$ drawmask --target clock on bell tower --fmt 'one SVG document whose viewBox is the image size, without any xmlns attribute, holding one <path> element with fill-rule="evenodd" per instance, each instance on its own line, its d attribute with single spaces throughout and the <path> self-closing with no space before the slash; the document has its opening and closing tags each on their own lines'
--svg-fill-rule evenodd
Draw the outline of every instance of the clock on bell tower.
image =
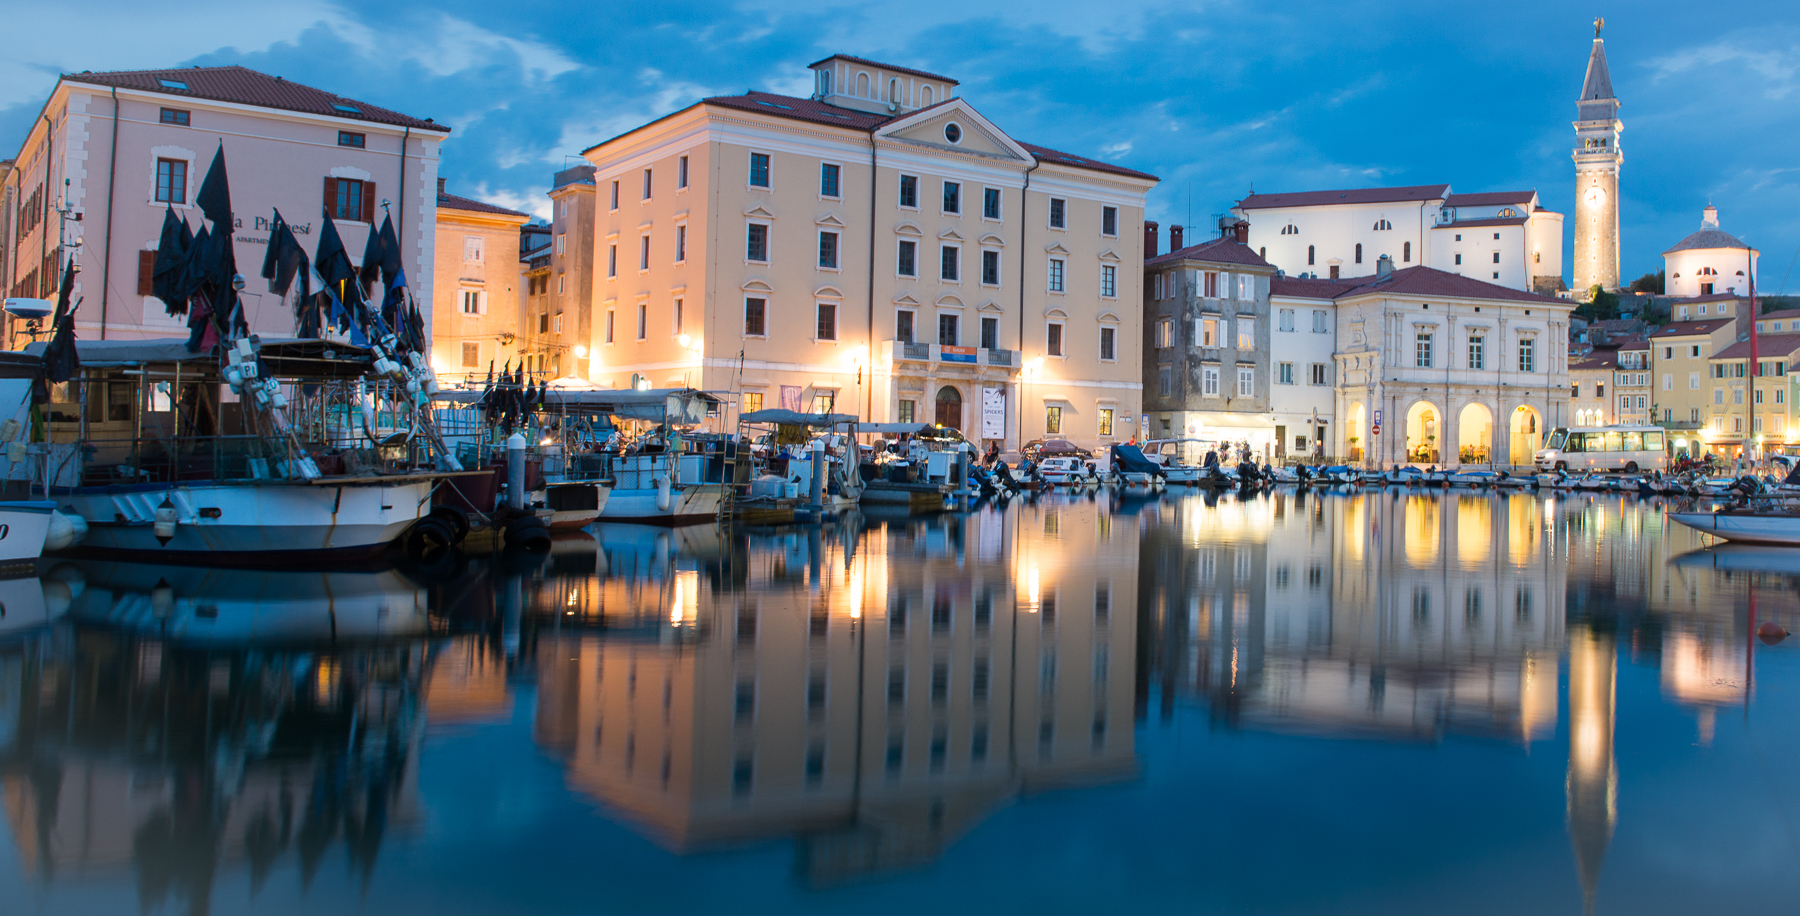
<svg viewBox="0 0 1800 916">
<path fill-rule="evenodd" d="M 1620 103 L 1614 96 L 1600 32 L 1604 20 L 1597 20 L 1590 57 L 1578 105 L 1578 119 L 1574 123 L 1578 140 L 1573 155 L 1577 175 L 1572 287 L 1580 296 L 1596 284 L 1608 290 L 1620 287 L 1618 181 L 1622 155 L 1618 140 L 1623 127 L 1617 116 Z"/>
</svg>

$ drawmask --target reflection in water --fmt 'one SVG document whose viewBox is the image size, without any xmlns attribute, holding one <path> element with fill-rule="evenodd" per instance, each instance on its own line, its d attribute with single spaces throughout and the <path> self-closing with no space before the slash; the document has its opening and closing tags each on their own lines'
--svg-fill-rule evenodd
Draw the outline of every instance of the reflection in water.
<svg viewBox="0 0 1800 916">
<path fill-rule="evenodd" d="M 304 893 L 340 854 L 352 886 L 425 880 L 380 855 L 384 844 L 424 842 L 420 771 L 432 769 L 432 744 L 458 737 L 499 755 L 509 740 L 553 760 L 558 781 L 656 846 L 678 855 L 787 838 L 800 889 L 913 879 L 1012 800 L 1046 790 L 1128 782 L 1141 771 L 1138 720 L 1196 707 L 1221 730 L 1305 736 L 1300 754 L 1346 739 L 1426 746 L 1468 736 L 1499 755 L 1541 754 L 1567 739 L 1565 799 L 1572 883 L 1594 907 L 1618 818 L 1622 780 L 1614 746 L 1621 663 L 1649 670 L 1664 702 L 1690 712 L 1700 741 L 1711 741 L 1715 710 L 1752 704 L 1754 612 L 1794 629 L 1800 562 L 1783 551 L 1710 550 L 1671 556 L 1696 544 L 1649 506 L 1617 499 L 1388 491 L 1341 495 L 1050 497 L 970 514 L 750 532 L 610 526 L 557 542 L 550 556 L 471 562 L 423 574 L 222 572 L 94 563 L 56 565 L 38 579 L 0 581 L 0 790 L 22 873 L 43 890 L 129 882 L 141 908 L 207 912 L 227 875 L 247 878 L 251 909 L 273 874 L 291 870 Z"/>
</svg>

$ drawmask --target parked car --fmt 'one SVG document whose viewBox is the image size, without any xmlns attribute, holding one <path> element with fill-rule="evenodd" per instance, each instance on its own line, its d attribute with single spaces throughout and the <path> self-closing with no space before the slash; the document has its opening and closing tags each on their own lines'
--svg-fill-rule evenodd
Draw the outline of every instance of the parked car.
<svg viewBox="0 0 1800 916">
<path fill-rule="evenodd" d="M 1035 463 L 1049 458 L 1062 457 L 1089 458 L 1094 457 L 1092 452 L 1080 448 L 1068 440 L 1060 438 L 1048 438 L 1028 441 L 1022 450 L 1025 458 Z"/>
</svg>

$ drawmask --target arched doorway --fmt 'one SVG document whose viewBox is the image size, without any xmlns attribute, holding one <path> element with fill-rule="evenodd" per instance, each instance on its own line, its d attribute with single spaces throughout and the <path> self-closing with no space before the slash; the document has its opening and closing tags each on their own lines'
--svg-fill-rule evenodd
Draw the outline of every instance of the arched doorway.
<svg viewBox="0 0 1800 916">
<path fill-rule="evenodd" d="M 961 430 L 963 425 L 962 396 L 954 386 L 943 386 L 936 395 L 936 412 L 935 421 L 938 425 Z"/>
<path fill-rule="evenodd" d="M 1406 439 L 1406 450 L 1403 461 L 1433 464 L 1441 464 L 1441 416 L 1435 405 L 1427 401 L 1417 401 L 1408 410 L 1405 429 Z"/>
<path fill-rule="evenodd" d="M 1509 461 L 1513 466 L 1527 466 L 1533 463 L 1535 451 L 1540 447 L 1542 429 L 1538 411 L 1528 406 L 1520 405 L 1512 413 L 1509 425 L 1510 448 Z"/>
<path fill-rule="evenodd" d="M 1458 414 L 1457 461 L 1463 464 L 1485 464 L 1492 461 L 1492 414 L 1483 404 L 1469 403 Z"/>
<path fill-rule="evenodd" d="M 1367 444 L 1366 440 L 1367 432 L 1365 410 L 1363 403 L 1357 402 L 1350 407 L 1348 421 L 1345 427 L 1345 458 L 1353 463 L 1362 460 L 1363 451 Z"/>
</svg>

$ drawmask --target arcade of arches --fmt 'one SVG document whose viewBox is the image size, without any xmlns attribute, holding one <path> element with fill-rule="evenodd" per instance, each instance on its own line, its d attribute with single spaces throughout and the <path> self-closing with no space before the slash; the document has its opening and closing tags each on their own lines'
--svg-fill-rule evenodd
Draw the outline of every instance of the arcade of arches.
<svg viewBox="0 0 1800 916">
<path fill-rule="evenodd" d="M 1455 398 L 1447 412 L 1435 399 L 1418 398 L 1408 402 L 1398 397 L 1386 401 L 1397 408 L 1404 404 L 1404 414 L 1395 411 L 1400 422 L 1385 430 L 1375 431 L 1363 403 L 1353 402 L 1348 405 L 1348 420 L 1344 427 L 1346 456 L 1352 462 L 1365 461 L 1379 465 L 1406 464 L 1448 466 L 1497 464 L 1523 467 L 1530 465 L 1543 439 L 1545 421 L 1539 408 L 1515 402 L 1502 421 L 1496 417 L 1492 403 Z"/>
</svg>

